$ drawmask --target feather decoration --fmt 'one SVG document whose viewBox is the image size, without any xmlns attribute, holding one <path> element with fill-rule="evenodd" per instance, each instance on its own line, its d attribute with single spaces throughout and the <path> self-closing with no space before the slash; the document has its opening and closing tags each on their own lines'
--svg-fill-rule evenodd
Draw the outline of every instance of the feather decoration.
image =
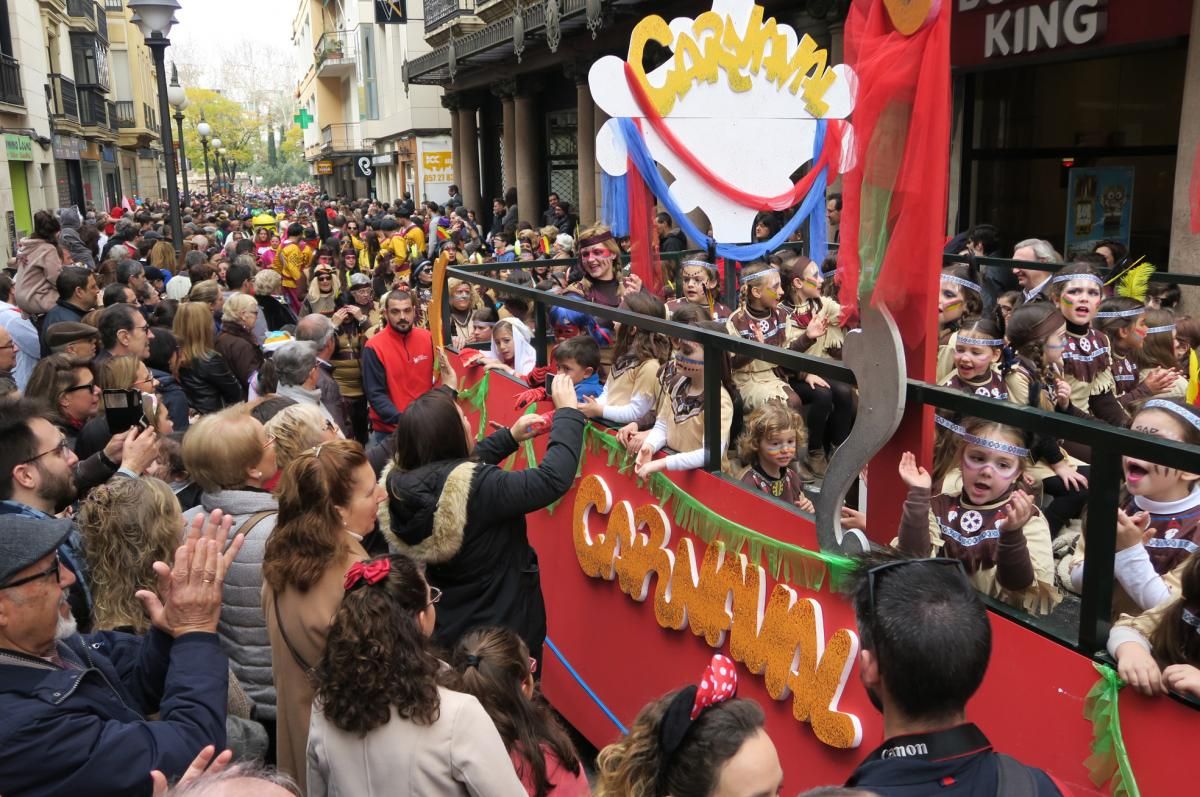
<svg viewBox="0 0 1200 797">
<path fill-rule="evenodd" d="M 1115 291 L 1116 295 L 1144 302 L 1147 294 L 1150 277 L 1155 271 L 1155 266 L 1147 261 L 1129 266 L 1119 278 Z"/>
</svg>

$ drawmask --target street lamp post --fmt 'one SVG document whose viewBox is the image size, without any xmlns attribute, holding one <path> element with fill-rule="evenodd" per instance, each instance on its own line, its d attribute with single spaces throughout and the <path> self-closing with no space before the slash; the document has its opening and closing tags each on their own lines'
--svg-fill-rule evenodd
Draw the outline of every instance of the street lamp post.
<svg viewBox="0 0 1200 797">
<path fill-rule="evenodd" d="M 179 157 L 179 164 L 183 186 L 183 199 L 184 205 L 190 206 L 190 194 L 188 186 L 188 170 L 186 149 L 184 143 L 183 122 L 184 118 L 183 111 L 188 105 L 186 94 L 179 82 L 177 67 L 172 62 L 172 80 L 168 90 L 168 101 L 175 109 L 174 117 L 176 121 L 178 134 L 177 145 Z"/>
<path fill-rule="evenodd" d="M 175 248 L 181 255 L 183 234 L 179 203 L 179 196 L 173 154 L 172 130 L 169 121 L 171 117 L 165 69 L 165 49 L 170 43 L 167 37 L 174 22 L 174 12 L 180 8 L 179 0 L 129 0 L 127 5 L 136 16 L 136 22 L 142 33 L 146 44 L 152 52 L 156 69 L 159 106 L 159 117 L 164 122 L 161 128 L 164 152 L 168 158 L 167 167 L 167 185 L 169 209 Z"/>
<path fill-rule="evenodd" d="M 223 179 L 229 192 L 232 192 L 232 184 L 228 174 L 229 161 L 228 160 L 228 149 L 222 146 L 219 151 L 222 167 L 221 167 Z"/>
<path fill-rule="evenodd" d="M 220 163 L 220 153 L 222 146 L 222 140 L 218 137 L 214 137 L 211 142 L 214 155 L 214 171 L 217 178 L 217 188 L 218 194 L 221 190 L 222 174 Z"/>
<path fill-rule="evenodd" d="M 209 144 L 209 137 L 212 131 L 210 126 L 204 119 L 202 111 L 201 113 L 201 120 L 197 126 L 197 131 L 200 137 L 203 153 L 205 172 L 206 194 L 211 196 L 211 184 L 209 172 L 208 150 Z"/>
</svg>

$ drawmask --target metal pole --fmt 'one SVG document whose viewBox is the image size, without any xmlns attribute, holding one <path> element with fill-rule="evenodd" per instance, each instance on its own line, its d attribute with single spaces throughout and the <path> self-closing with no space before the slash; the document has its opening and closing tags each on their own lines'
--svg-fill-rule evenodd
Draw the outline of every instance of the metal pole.
<svg viewBox="0 0 1200 797">
<path fill-rule="evenodd" d="M 181 110 L 177 110 L 174 116 L 177 122 L 178 136 L 178 151 L 183 187 L 183 192 L 184 204 L 190 206 L 190 194 L 188 184 L 187 169 L 187 159 L 184 141 L 183 124 L 184 117 Z"/>
<path fill-rule="evenodd" d="M 168 199 L 174 244 L 177 254 L 182 258 L 182 245 L 183 235 L 178 192 L 171 127 L 168 121 L 172 113 L 168 101 L 165 67 L 165 50 L 170 41 L 160 33 L 156 33 L 145 39 L 147 45 L 151 48 L 157 72 L 157 83 L 159 106 L 159 117 L 164 122 L 161 126 L 164 151 L 167 157 L 167 181 Z"/>
<path fill-rule="evenodd" d="M 208 139 L 202 136 L 201 140 L 204 156 L 205 175 L 206 187 L 206 193 L 210 198 L 212 193 L 210 177 L 208 155 Z"/>
</svg>

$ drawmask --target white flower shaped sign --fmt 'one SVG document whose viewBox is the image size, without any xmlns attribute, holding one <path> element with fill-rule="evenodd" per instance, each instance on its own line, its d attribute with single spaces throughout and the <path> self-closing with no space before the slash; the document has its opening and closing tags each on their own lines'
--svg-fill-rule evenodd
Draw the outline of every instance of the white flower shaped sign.
<svg viewBox="0 0 1200 797">
<path fill-rule="evenodd" d="M 626 174 L 627 150 L 617 119 L 646 119 L 630 81 L 636 81 L 674 137 L 713 173 L 742 192 L 769 197 L 784 194 L 792 188 L 791 174 L 812 158 L 818 119 L 846 119 L 853 110 L 856 80 L 847 65 L 828 66 L 828 56 L 807 34 L 799 38 L 791 27 L 763 17 L 765 11 L 750 0 L 713 0 L 712 9 L 693 18 L 679 17 L 667 22 L 657 14 L 642 19 L 633 31 L 627 61 L 611 55 L 596 61 L 589 73 L 589 86 L 595 102 L 612 117 L 597 134 L 597 161 L 609 176 Z M 708 217 L 718 243 L 749 241 L 756 210 L 729 198 L 689 168 L 648 123 L 641 124 L 648 153 L 675 178 L 669 189 L 672 199 L 686 212 L 700 207 Z M 673 57 L 647 74 L 641 66 L 643 53 L 651 40 L 671 49 Z M 848 124 L 842 138 L 842 154 L 832 165 L 840 171 L 846 170 L 851 138 Z"/>
</svg>

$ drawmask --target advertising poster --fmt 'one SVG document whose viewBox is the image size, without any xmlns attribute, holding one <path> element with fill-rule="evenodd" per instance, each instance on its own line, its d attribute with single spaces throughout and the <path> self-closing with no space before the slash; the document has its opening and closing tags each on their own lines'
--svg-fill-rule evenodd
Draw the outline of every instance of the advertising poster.
<svg viewBox="0 0 1200 797">
<path fill-rule="evenodd" d="M 1064 255 L 1068 260 L 1077 254 L 1091 251 L 1096 244 L 1104 240 L 1116 240 L 1129 247 L 1131 226 L 1134 179 L 1134 167 L 1071 168 L 1069 175 Z"/>
<path fill-rule="evenodd" d="M 422 138 L 418 140 L 420 155 L 420 180 L 422 200 L 443 203 L 449 198 L 449 187 L 454 181 L 454 168 L 451 143 L 449 138 Z"/>
</svg>

